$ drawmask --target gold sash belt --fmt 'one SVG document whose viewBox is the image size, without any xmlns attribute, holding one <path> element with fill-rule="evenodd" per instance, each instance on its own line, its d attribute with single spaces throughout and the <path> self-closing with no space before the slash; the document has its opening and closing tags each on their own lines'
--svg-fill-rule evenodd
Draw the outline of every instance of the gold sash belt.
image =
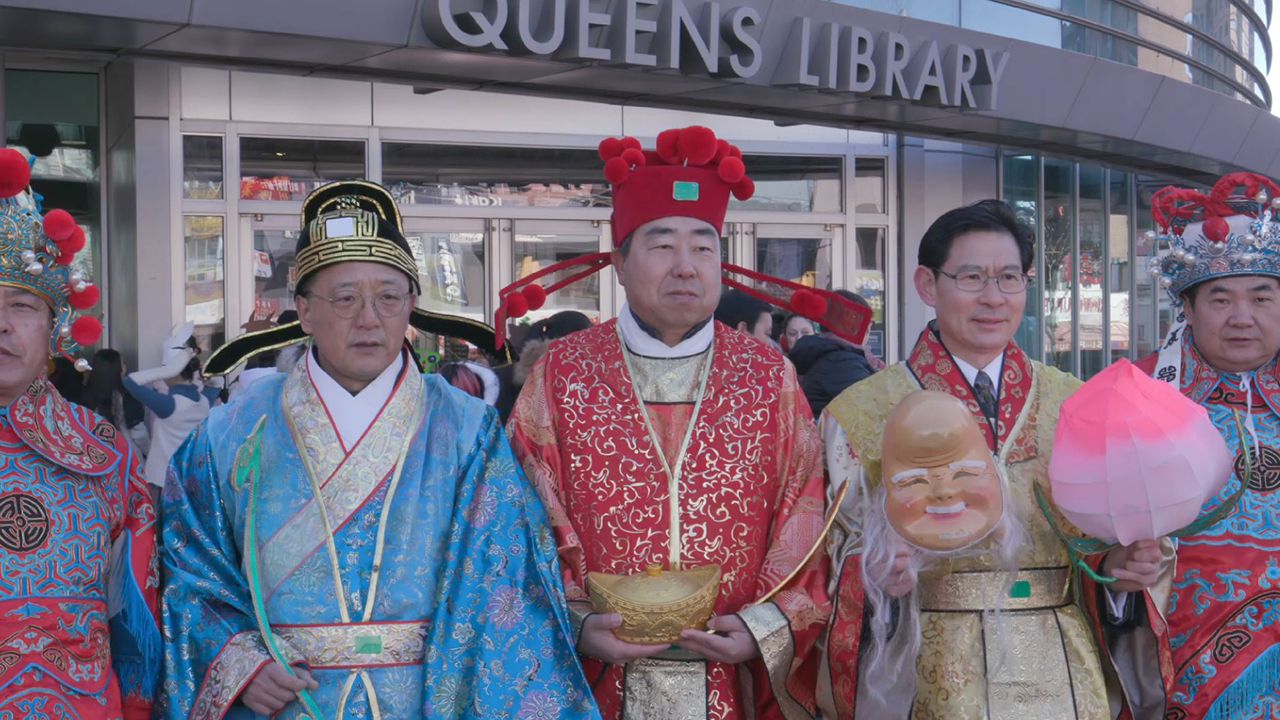
<svg viewBox="0 0 1280 720">
<path fill-rule="evenodd" d="M 994 571 L 956 572 L 936 577 L 921 578 L 918 587 L 921 611 L 934 611 L 1031 610 L 1056 608 L 1069 604 L 1069 567 L 1019 570 L 1011 579 L 1009 573 Z"/>
<path fill-rule="evenodd" d="M 326 669 L 420 664 L 424 662 L 428 622 L 413 621 L 409 622 L 363 623 L 324 625 L 274 625 L 272 631 L 305 658 L 311 667 Z"/>
</svg>

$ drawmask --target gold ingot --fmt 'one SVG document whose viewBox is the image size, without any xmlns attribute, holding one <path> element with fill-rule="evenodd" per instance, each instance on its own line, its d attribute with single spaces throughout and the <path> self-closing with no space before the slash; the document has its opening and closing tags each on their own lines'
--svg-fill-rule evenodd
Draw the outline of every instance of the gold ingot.
<svg viewBox="0 0 1280 720">
<path fill-rule="evenodd" d="M 678 641 L 681 631 L 687 628 L 705 629 L 718 597 L 721 571 L 717 564 L 688 570 L 666 571 L 659 565 L 651 565 L 643 572 L 631 575 L 614 575 L 588 572 L 587 584 L 593 609 L 597 612 L 620 614 L 623 622 L 614 635 L 626 642 L 640 644 L 668 644 Z"/>
</svg>

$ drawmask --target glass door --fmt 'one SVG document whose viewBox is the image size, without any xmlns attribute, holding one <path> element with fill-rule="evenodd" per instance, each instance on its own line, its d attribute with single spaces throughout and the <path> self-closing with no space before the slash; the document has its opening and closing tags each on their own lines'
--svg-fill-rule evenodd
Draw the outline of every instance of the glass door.
<svg viewBox="0 0 1280 720">
<path fill-rule="evenodd" d="M 833 289 L 833 249 L 836 225 L 782 224 L 756 224 L 743 229 L 748 238 L 755 236 L 754 268 L 758 271 L 807 286 L 828 289 Z"/>
<path fill-rule="evenodd" d="M 503 223 L 503 229 L 509 228 L 512 252 L 510 281 L 519 280 L 559 262 L 609 249 L 608 224 L 592 221 L 527 220 L 518 219 Z M 578 281 L 548 296 L 545 306 L 511 322 L 509 334 L 517 344 L 528 325 L 561 311 L 571 310 L 583 313 L 594 322 L 599 322 L 604 311 L 616 314 L 613 271 L 608 269 Z M 567 275 L 557 274 L 540 281 L 544 287 Z"/>
<path fill-rule="evenodd" d="M 888 227 L 860 226 L 854 230 L 852 243 L 847 246 L 844 264 L 846 271 L 843 287 L 856 293 L 867 301 L 873 312 L 872 322 L 865 345 L 867 352 L 887 362 L 888 317 L 886 310 L 888 296 L 887 287 L 886 262 Z"/>
<path fill-rule="evenodd" d="M 411 217 L 404 218 L 405 235 L 418 265 L 421 290 L 417 307 L 434 313 L 462 317 L 492 325 L 491 305 L 488 301 L 489 275 L 486 261 L 491 257 L 489 221 L 483 219 Z M 469 360 L 486 364 L 493 361 L 477 348 L 460 339 L 425 333 L 410 327 L 410 340 L 428 366 L 439 363 Z"/>
<path fill-rule="evenodd" d="M 293 214 L 241 215 L 240 239 L 247 251 L 241 255 L 237 285 L 244 310 L 237 316 L 228 316 L 228 324 L 231 335 L 264 328 L 274 323 L 285 311 L 296 311 L 294 300 L 296 277 L 295 249 L 300 232 L 300 220 Z"/>
</svg>

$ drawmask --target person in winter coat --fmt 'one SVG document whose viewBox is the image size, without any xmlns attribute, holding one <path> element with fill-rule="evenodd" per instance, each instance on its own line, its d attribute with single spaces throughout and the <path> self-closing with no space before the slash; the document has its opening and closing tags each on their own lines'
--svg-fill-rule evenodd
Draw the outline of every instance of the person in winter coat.
<svg viewBox="0 0 1280 720">
<path fill-rule="evenodd" d="M 828 332 L 824 331 L 818 334 L 800 337 L 792 347 L 788 355 L 801 379 L 801 385 L 815 417 L 819 417 L 829 402 L 851 385 L 873 374 L 875 370 L 864 349 L 855 345 Z M 854 292 L 839 289 L 837 293 L 865 307 L 867 302 Z"/>
</svg>

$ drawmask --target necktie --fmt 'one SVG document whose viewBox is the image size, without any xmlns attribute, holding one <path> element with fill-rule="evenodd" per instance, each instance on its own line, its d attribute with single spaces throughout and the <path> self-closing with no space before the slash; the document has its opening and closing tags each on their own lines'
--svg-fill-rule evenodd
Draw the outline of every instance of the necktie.
<svg viewBox="0 0 1280 720">
<path fill-rule="evenodd" d="M 977 401 L 980 408 L 989 421 L 995 422 L 997 414 L 997 401 L 991 378 L 985 372 L 980 370 L 975 377 L 974 387 Z"/>
</svg>

